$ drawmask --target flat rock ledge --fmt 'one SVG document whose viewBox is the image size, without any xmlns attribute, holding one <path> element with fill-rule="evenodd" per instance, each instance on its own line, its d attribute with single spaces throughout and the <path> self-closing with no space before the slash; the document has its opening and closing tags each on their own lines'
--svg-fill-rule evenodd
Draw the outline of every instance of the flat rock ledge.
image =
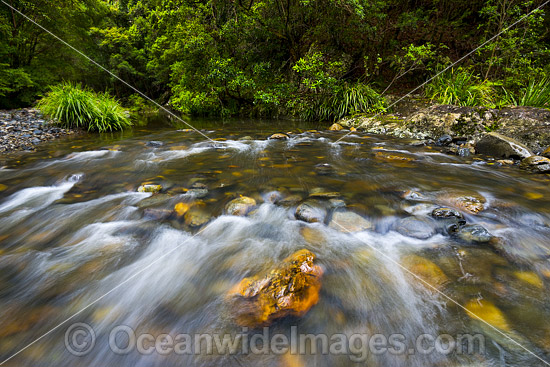
<svg viewBox="0 0 550 367">
<path fill-rule="evenodd" d="M 436 140 L 444 135 L 449 135 L 454 138 L 461 138 L 473 145 L 489 132 L 497 133 L 514 139 L 535 152 L 540 152 L 550 145 L 550 110 L 538 108 L 524 107 L 503 108 L 499 110 L 481 107 L 467 107 L 447 105 L 427 105 L 417 101 L 415 109 L 409 106 L 415 102 L 407 101 L 407 108 L 396 107 L 394 113 L 376 117 L 358 116 L 343 119 L 337 122 L 344 127 L 352 127 L 374 134 L 383 134 L 403 138 L 426 140 Z"/>
<path fill-rule="evenodd" d="M 75 134 L 81 132 L 78 130 L 64 129 L 54 125 L 43 117 L 39 110 L 29 108 L 14 110 L 4 110 L 0 111 L 0 154 L 18 151 L 34 151 L 36 146 L 41 143 L 65 136 Z"/>
</svg>

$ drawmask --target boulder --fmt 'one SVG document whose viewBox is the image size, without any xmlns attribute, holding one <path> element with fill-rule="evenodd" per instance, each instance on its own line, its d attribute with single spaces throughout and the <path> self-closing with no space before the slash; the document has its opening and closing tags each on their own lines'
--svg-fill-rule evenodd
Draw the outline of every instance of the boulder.
<svg viewBox="0 0 550 367">
<path fill-rule="evenodd" d="M 526 170 L 530 171 L 534 173 L 550 173 L 550 159 L 545 157 L 539 156 L 530 156 L 530 157 L 523 159 L 520 165 L 520 168 Z"/>
<path fill-rule="evenodd" d="M 252 198 L 244 196 L 240 197 L 232 200 L 226 205 L 225 210 L 227 214 L 232 215 L 241 216 L 245 216 L 256 204 L 256 200 Z"/>
<path fill-rule="evenodd" d="M 373 224 L 368 220 L 353 212 L 345 210 L 336 210 L 333 214 L 330 222 L 329 227 L 342 232 L 356 232 L 375 228 L 374 227 Z"/>
<path fill-rule="evenodd" d="M 274 320 L 290 315 L 301 317 L 311 309 L 319 300 L 320 281 L 323 271 L 321 267 L 314 264 L 315 256 L 310 250 L 303 249 L 286 258 L 281 265 L 266 273 L 243 279 L 242 281 L 230 290 L 228 296 L 235 320 L 240 326 L 253 327 L 270 325 Z"/>
<path fill-rule="evenodd" d="M 432 219 L 428 218 L 411 216 L 398 220 L 394 225 L 394 229 L 399 233 L 405 236 L 420 239 L 427 239 L 431 237 L 436 233 L 435 226 Z"/>
<path fill-rule="evenodd" d="M 297 206 L 295 213 L 295 217 L 300 220 L 311 223 L 319 222 L 323 224 L 327 215 L 327 209 L 325 203 L 319 200 L 312 199 L 308 199 Z"/>
<path fill-rule="evenodd" d="M 476 143 L 475 148 L 476 153 L 501 158 L 507 158 L 522 159 L 531 156 L 532 154 L 528 147 L 513 139 L 494 132 L 490 132 L 484 136 Z"/>
</svg>

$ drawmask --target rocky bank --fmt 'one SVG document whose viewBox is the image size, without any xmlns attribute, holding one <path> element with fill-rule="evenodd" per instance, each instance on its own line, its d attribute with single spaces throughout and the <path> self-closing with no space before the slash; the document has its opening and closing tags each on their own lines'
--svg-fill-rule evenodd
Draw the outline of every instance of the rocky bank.
<svg viewBox="0 0 550 367">
<path fill-rule="evenodd" d="M 0 111 L 0 154 L 20 150 L 29 151 L 33 151 L 36 145 L 42 142 L 49 141 L 61 137 L 77 133 L 79 131 L 60 128 L 45 119 L 39 111 L 35 109 L 28 108 L 26 109 Z"/>
<path fill-rule="evenodd" d="M 527 107 L 504 108 L 499 110 L 482 107 L 469 107 L 446 105 L 426 105 L 423 101 L 408 100 L 397 105 L 392 113 L 374 118 L 366 116 L 357 116 L 343 119 L 337 123 L 345 127 L 353 127 L 370 133 L 391 135 L 397 137 L 436 141 L 444 135 L 449 135 L 454 142 L 459 141 L 474 145 L 488 133 L 493 132 L 513 139 L 526 146 L 534 153 L 540 153 L 550 145 L 550 110 Z"/>
</svg>

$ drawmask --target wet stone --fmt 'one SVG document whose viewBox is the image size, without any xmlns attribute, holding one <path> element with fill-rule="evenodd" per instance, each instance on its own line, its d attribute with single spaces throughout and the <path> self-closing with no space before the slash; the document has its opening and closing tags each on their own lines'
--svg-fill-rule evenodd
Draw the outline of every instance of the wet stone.
<svg viewBox="0 0 550 367">
<path fill-rule="evenodd" d="M 330 222 L 329 227 L 334 229 L 345 233 L 350 232 L 356 232 L 375 228 L 372 223 L 366 219 L 355 213 L 347 210 L 337 209 L 333 214 Z"/>
<path fill-rule="evenodd" d="M 160 147 L 164 145 L 163 142 L 159 141 L 148 141 L 146 144 L 147 147 L 151 147 L 156 148 Z"/>
<path fill-rule="evenodd" d="M 461 213 L 454 209 L 445 207 L 440 207 L 442 208 L 437 208 L 433 210 L 431 214 L 433 218 L 439 219 L 443 219 L 456 218 L 459 224 L 466 224 L 464 217 Z"/>
<path fill-rule="evenodd" d="M 480 225 L 468 225 L 463 227 L 457 232 L 457 236 L 461 239 L 467 242 L 485 243 L 490 241 L 493 237 L 486 228 Z"/>
<path fill-rule="evenodd" d="M 254 208 L 256 204 L 256 200 L 249 197 L 243 196 L 232 200 L 227 204 L 225 208 L 225 212 L 230 215 L 244 216 Z"/>
<path fill-rule="evenodd" d="M 289 136 L 285 134 L 281 133 L 275 133 L 270 136 L 269 139 L 284 140 L 289 139 Z"/>
<path fill-rule="evenodd" d="M 476 153 L 501 158 L 511 158 L 520 159 L 528 157 L 532 155 L 528 147 L 513 139 L 491 131 L 480 139 L 475 146 Z"/>
<path fill-rule="evenodd" d="M 229 306 L 237 324 L 249 327 L 267 326 L 275 320 L 290 315 L 301 317 L 311 309 L 319 300 L 320 281 L 323 271 L 321 267 L 314 264 L 315 256 L 310 250 L 303 249 L 283 260 L 282 264 L 265 274 L 260 274 L 249 278 L 245 278 L 228 293 Z"/>
<path fill-rule="evenodd" d="M 209 222 L 211 218 L 210 214 L 206 210 L 203 206 L 199 205 L 194 205 L 184 214 L 185 224 L 192 228 L 197 228 Z"/>
<path fill-rule="evenodd" d="M 453 140 L 451 136 L 447 134 L 445 134 L 438 138 L 436 142 L 436 145 L 441 146 L 447 146 L 452 143 Z"/>
<path fill-rule="evenodd" d="M 401 259 L 401 264 L 408 270 L 429 284 L 438 288 L 442 287 L 444 285 L 448 282 L 448 278 L 445 274 L 436 264 L 429 260 L 423 257 L 416 255 L 407 255 Z"/>
<path fill-rule="evenodd" d="M 146 184 L 140 186 L 137 191 L 143 193 L 157 193 L 161 191 L 162 190 L 162 186 L 161 185 L 153 184 Z"/>
<path fill-rule="evenodd" d="M 535 173 L 550 173 L 550 159 L 545 157 L 539 156 L 532 156 L 522 160 L 520 164 L 520 168 Z"/>
<path fill-rule="evenodd" d="M 297 206 L 295 213 L 295 217 L 300 220 L 311 223 L 320 222 L 318 223 L 323 223 L 328 213 L 327 212 L 326 205 L 319 200 L 309 199 Z"/>
<path fill-rule="evenodd" d="M 171 210 L 161 209 L 148 208 L 144 210 L 144 218 L 147 219 L 155 220 L 159 221 L 168 219 L 173 213 Z"/>
<path fill-rule="evenodd" d="M 207 185 L 201 182 L 195 182 L 187 192 L 187 193 L 196 197 L 197 198 L 202 198 L 208 195 L 208 190 Z"/>
<path fill-rule="evenodd" d="M 330 132 L 331 131 L 338 131 L 343 130 L 343 128 L 340 124 L 336 123 L 335 123 L 333 124 L 329 127 Z"/>
<path fill-rule="evenodd" d="M 399 233 L 405 236 L 420 239 L 427 239 L 433 236 L 436 232 L 434 222 L 428 218 L 412 216 L 400 219 L 394 224 L 394 229 Z"/>
</svg>

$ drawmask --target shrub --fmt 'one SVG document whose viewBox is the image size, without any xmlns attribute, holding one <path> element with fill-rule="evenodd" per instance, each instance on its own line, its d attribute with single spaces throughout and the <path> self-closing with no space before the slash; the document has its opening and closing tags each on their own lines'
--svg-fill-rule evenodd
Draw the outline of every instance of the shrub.
<svg viewBox="0 0 550 367">
<path fill-rule="evenodd" d="M 545 77 L 537 81 L 535 79 L 531 79 L 526 87 L 521 89 L 515 94 L 504 89 L 504 99 L 503 97 L 504 104 L 518 106 L 525 106 L 545 108 L 550 108 L 550 79 Z"/>
<path fill-rule="evenodd" d="M 495 92 L 494 88 L 495 84 L 488 81 L 481 81 L 478 76 L 464 68 L 452 69 L 439 75 L 426 85 L 424 93 L 427 97 L 441 104 L 450 104 L 464 106 L 483 106 L 494 107 Z"/>
<path fill-rule="evenodd" d="M 89 131 L 97 131 L 101 132 L 119 130 L 126 128 L 132 125 L 127 113 L 114 98 L 107 93 L 96 93 L 92 91 L 70 83 L 63 83 L 59 85 L 51 87 L 51 91 L 38 103 L 38 108 L 47 116 L 55 120 L 59 125 L 69 128 L 83 128 Z"/>
</svg>

